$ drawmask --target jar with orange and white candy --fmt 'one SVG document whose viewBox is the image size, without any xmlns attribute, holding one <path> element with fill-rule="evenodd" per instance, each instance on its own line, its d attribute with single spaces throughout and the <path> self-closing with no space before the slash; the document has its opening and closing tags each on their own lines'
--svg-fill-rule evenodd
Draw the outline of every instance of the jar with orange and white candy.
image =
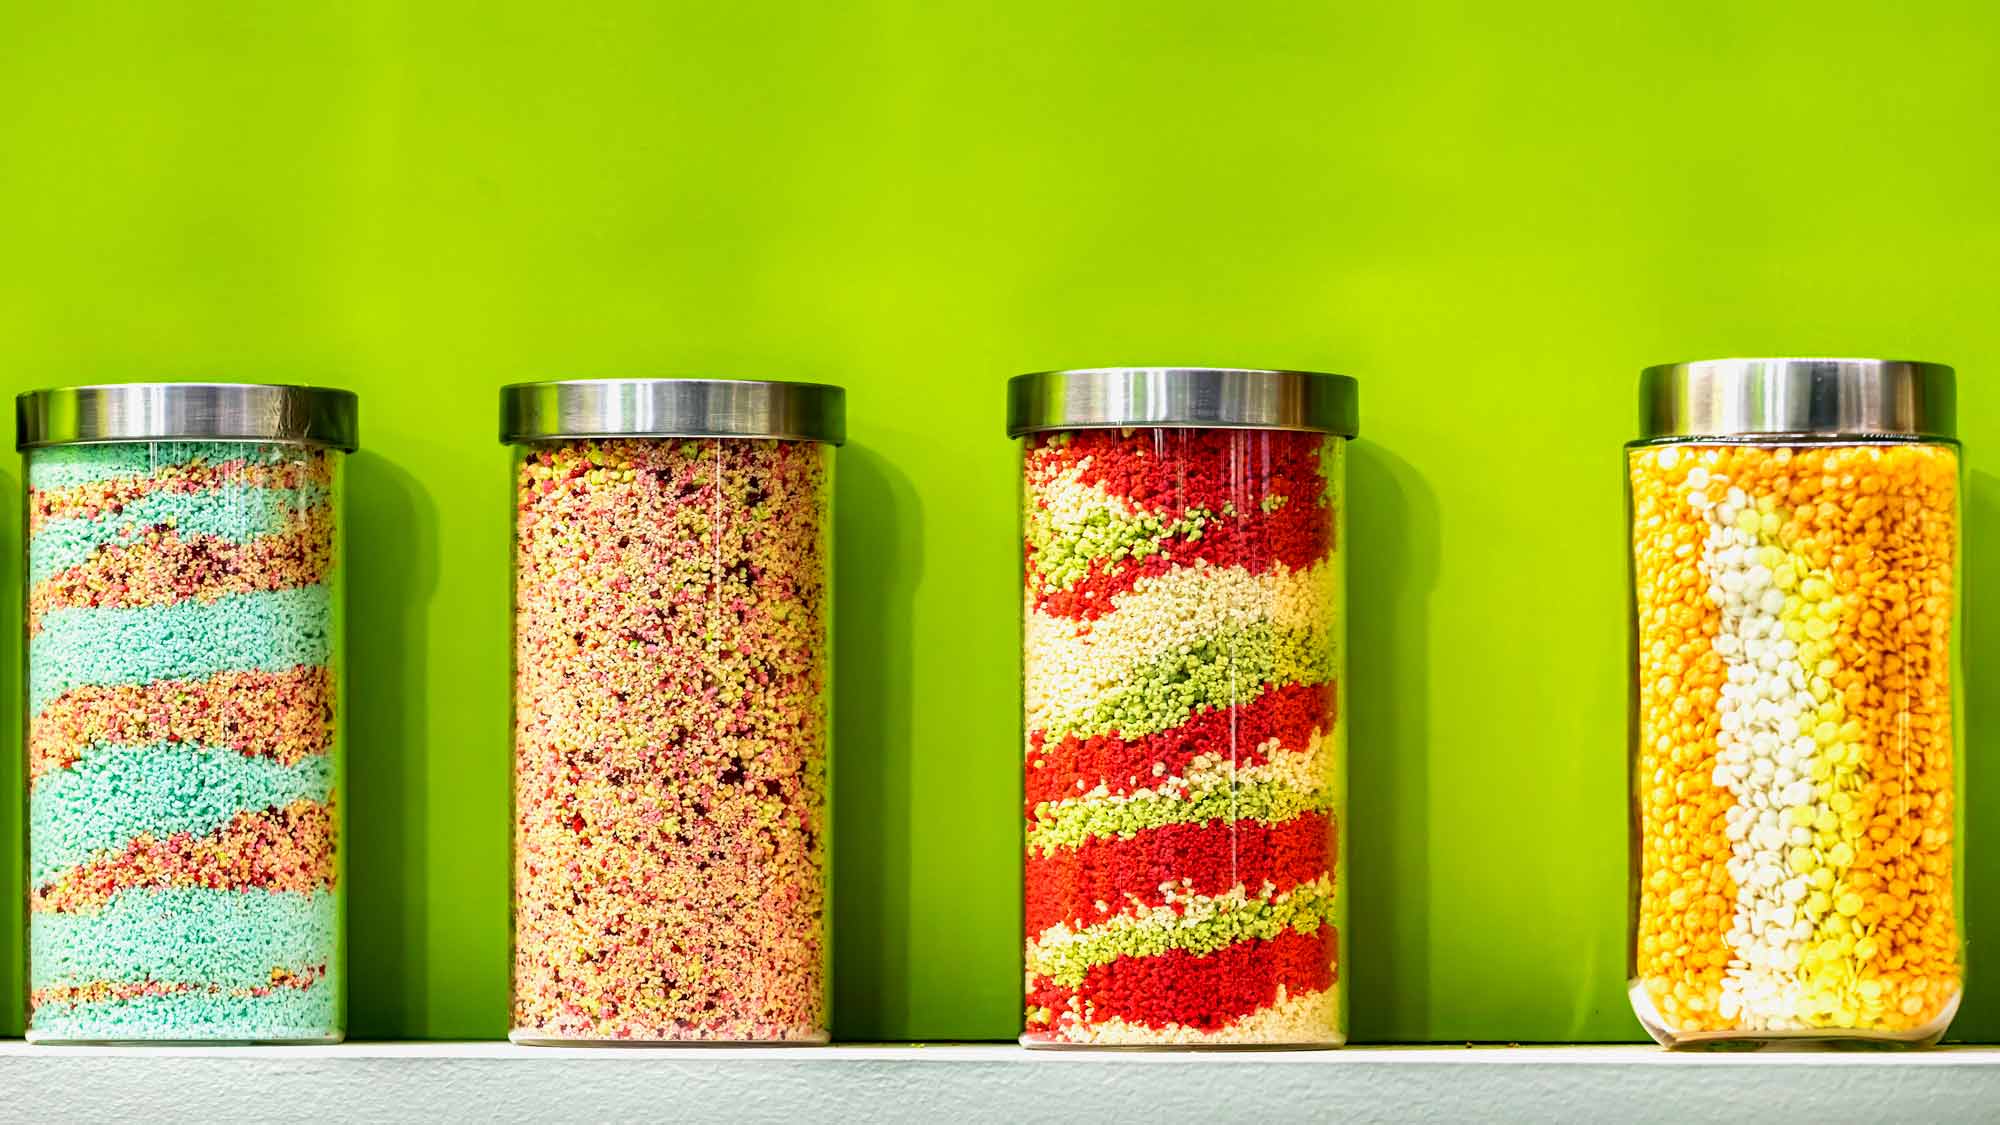
<svg viewBox="0 0 2000 1125">
<path fill-rule="evenodd" d="M 1627 448 L 1633 616 L 1632 784 L 1635 833 L 1631 1002 L 1650 1035 L 1669 1047 L 1720 1041 L 1859 1040 L 1926 1046 L 1940 1039 L 1958 1007 L 1963 985 L 1962 772 L 1958 758 L 1960 479 L 1952 369 L 1927 363 L 1847 359 L 1749 359 L 1652 367 L 1641 376 L 1642 437 Z"/>
</svg>

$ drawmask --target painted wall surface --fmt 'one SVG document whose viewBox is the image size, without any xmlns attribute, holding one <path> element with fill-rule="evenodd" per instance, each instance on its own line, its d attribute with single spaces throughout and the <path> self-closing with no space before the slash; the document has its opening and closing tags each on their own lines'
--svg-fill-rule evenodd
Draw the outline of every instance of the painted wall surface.
<svg viewBox="0 0 2000 1125">
<path fill-rule="evenodd" d="M 0 2 L 0 388 L 173 376 L 330 383 L 361 392 L 365 451 L 350 462 L 352 1031 L 363 1037 L 486 1037 L 504 1032 L 507 955 L 507 456 L 496 440 L 496 386 L 531 378 L 692 373 L 831 380 L 849 386 L 852 442 L 839 454 L 838 1034 L 851 1039 L 1010 1037 L 1018 1020 L 1015 456 L 1002 431 L 1003 378 L 1026 369 L 1133 362 L 1284 365 L 1352 372 L 1363 380 L 1363 432 L 1351 461 L 1353 1030 L 1361 1040 L 1626 1040 L 1625 637 L 1619 447 L 1634 428 L 1636 369 L 1648 362 L 1737 353 L 1895 354 L 1957 363 L 1968 449 L 1969 588 L 2000 590 L 2000 325 L 1990 291 L 2000 258 L 1999 10 L 1977 3 L 1356 4 L 791 3 L 264 3 L 52 5 Z M 1970 927 L 2000 934 L 2000 727 L 1971 715 Z M 0 1033 L 19 1031 L 19 805 L 0 803 Z M 1960 1036 L 2000 1038 L 2000 956 L 1979 942 Z M 0 582 L 18 590 L 18 459 L 0 457 Z M 2000 666 L 2000 626 L 1970 634 L 1974 685 Z M 19 792 L 18 724 L 9 722 L 0 786 Z M 18 699 L 19 661 L 8 652 L 0 698 Z"/>
</svg>

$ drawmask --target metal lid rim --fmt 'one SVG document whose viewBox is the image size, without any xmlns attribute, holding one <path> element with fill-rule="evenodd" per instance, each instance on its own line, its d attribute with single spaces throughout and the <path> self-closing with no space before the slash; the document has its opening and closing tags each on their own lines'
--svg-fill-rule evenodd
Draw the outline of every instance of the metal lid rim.
<svg viewBox="0 0 2000 1125">
<path fill-rule="evenodd" d="M 16 395 L 16 448 L 23 451 L 74 445 L 207 441 L 310 446 L 352 453 L 359 448 L 357 394 L 351 390 L 307 384 L 226 382 L 220 381 L 136 382 L 98 383 L 32 389 Z"/>
<path fill-rule="evenodd" d="M 1841 357 L 1752 357 L 1699 360 L 1648 366 L 1639 372 L 1639 441 L 1674 439 L 1829 440 L 1860 435 L 1957 440 L 1955 372 L 1949 365 L 1923 361 Z"/>
<path fill-rule="evenodd" d="M 1011 439 L 1041 432 L 1081 429 L 1150 428 L 1202 428 L 1314 432 L 1349 438 L 1357 436 L 1359 381 L 1348 375 L 1281 368 L 1158 366 L 1070 368 L 1026 373 L 1009 378 L 1007 432 Z"/>
<path fill-rule="evenodd" d="M 602 379 L 550 380 L 507 384 L 500 388 L 500 442 L 511 445 L 548 441 L 643 439 L 787 440 L 839 445 L 845 442 L 845 388 L 835 384 L 773 380 L 739 380 L 708 377 L 638 377 Z"/>
</svg>

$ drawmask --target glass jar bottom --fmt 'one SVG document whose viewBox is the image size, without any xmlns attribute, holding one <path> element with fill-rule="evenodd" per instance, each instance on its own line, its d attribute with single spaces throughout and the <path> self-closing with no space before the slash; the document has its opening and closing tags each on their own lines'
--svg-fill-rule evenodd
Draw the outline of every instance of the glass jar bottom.
<svg viewBox="0 0 2000 1125">
<path fill-rule="evenodd" d="M 1024 1034 L 1018 1040 L 1021 1046 L 1030 1050 L 1124 1053 L 1241 1053 L 1336 1050 L 1345 1046 L 1345 1038 L 1312 1042 L 1234 1043 L 1087 1043 L 1056 1041 Z"/>
<path fill-rule="evenodd" d="M 135 1038 L 85 1038 L 47 1035 L 30 1030 L 23 1037 L 28 1044 L 44 1046 L 137 1047 L 330 1046 L 345 1042 L 345 1032 L 327 1033 L 278 1038 L 205 1038 L 157 1039 Z"/>
<path fill-rule="evenodd" d="M 552 1035 L 533 1028 L 514 1028 L 508 1032 L 508 1041 L 515 1045 L 538 1047 L 674 1048 L 737 1047 L 803 1047 L 826 1046 L 831 1042 L 830 1033 L 820 1033 L 812 1036 L 786 1039 L 669 1038 L 651 1039 L 611 1039 Z"/>
<path fill-rule="evenodd" d="M 1943 1037 L 1958 1008 L 1962 994 L 1953 997 L 1936 1017 L 1919 1027 L 1903 1030 L 1847 1028 L 1817 1028 L 1776 1030 L 1734 1029 L 1707 1031 L 1685 1031 L 1669 1028 L 1641 982 L 1633 982 L 1628 989 L 1635 1014 L 1650 1037 L 1659 1045 L 1674 1050 L 1754 1051 L 1815 1050 L 1887 1050 L 1920 1049 L 1936 1045 Z"/>
</svg>

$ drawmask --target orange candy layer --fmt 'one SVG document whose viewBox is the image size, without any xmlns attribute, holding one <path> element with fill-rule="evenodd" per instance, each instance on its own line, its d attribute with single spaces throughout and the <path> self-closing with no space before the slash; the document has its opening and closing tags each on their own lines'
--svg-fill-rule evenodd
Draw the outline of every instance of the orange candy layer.
<svg viewBox="0 0 2000 1125">
<path fill-rule="evenodd" d="M 215 536 L 183 536 L 171 528 L 153 528 L 130 542 L 106 546 L 85 562 L 50 576 L 31 590 L 27 609 L 30 634 L 38 632 L 43 614 L 65 608 L 130 608 L 198 599 L 206 603 L 231 594 L 291 589 L 321 582 L 332 565 L 334 550 L 331 509 L 320 505 L 297 515 L 283 531 L 238 543 Z"/>
<path fill-rule="evenodd" d="M 303 666 L 283 672 L 229 671 L 207 679 L 162 681 L 146 684 L 88 685 L 77 687 L 52 700 L 35 719 L 29 730 L 29 776 L 31 785 L 50 771 L 68 768 L 93 744 L 132 745 L 161 741 L 229 748 L 246 755 L 265 756 L 287 766 L 330 749 L 333 731 L 333 685 L 330 671 L 322 666 Z"/>
<path fill-rule="evenodd" d="M 182 832 L 162 838 L 143 834 L 123 848 L 66 871 L 31 894 L 31 909 L 37 913 L 80 912 L 99 908 L 120 890 L 138 887 L 159 889 L 192 887 L 307 892 L 332 886 L 334 877 L 333 812 L 331 805 L 302 799 L 282 808 L 237 814 L 227 825 L 202 837 Z"/>
</svg>

